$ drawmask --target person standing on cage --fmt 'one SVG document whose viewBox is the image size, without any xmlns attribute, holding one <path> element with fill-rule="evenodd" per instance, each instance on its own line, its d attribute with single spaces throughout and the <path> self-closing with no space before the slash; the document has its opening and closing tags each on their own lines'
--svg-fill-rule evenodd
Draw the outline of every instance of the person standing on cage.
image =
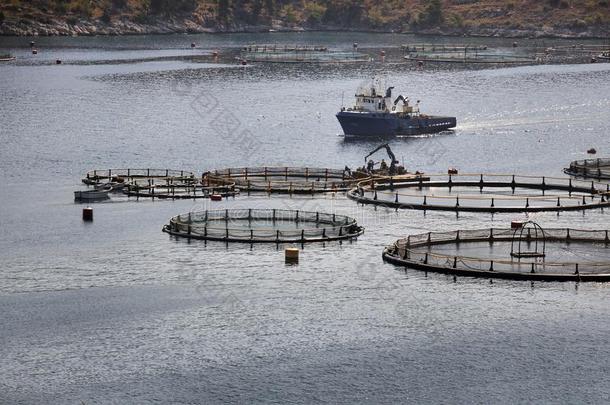
<svg viewBox="0 0 610 405">
<path fill-rule="evenodd" d="M 374 162 L 372 159 L 370 159 L 367 164 L 367 169 L 369 173 L 371 173 L 373 172 L 375 163 Z"/>
</svg>

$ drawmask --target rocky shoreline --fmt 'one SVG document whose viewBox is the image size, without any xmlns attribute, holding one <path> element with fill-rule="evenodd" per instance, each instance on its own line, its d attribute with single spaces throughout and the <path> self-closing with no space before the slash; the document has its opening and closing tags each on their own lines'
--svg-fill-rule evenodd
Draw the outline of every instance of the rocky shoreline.
<svg viewBox="0 0 610 405">
<path fill-rule="evenodd" d="M 99 20 L 80 20 L 69 23 L 62 20 L 49 20 L 45 22 L 28 20 L 6 21 L 0 25 L 0 36 L 83 36 L 106 35 L 136 35 L 159 34 L 200 33 L 273 32 L 332 31 L 348 31 L 390 33 L 406 33 L 426 35 L 525 38 L 529 37 L 538 38 L 595 39 L 610 38 L 610 27 L 589 27 L 576 31 L 572 29 L 555 27 L 501 28 L 488 27 L 450 28 L 439 27 L 414 31 L 404 31 L 388 29 L 372 29 L 365 27 L 318 26 L 314 27 L 288 26 L 282 25 L 280 21 L 270 25 L 253 26 L 249 25 L 233 25 L 228 27 L 206 26 L 188 18 L 186 19 L 159 19 L 140 23 L 125 19 L 106 22 Z"/>
</svg>

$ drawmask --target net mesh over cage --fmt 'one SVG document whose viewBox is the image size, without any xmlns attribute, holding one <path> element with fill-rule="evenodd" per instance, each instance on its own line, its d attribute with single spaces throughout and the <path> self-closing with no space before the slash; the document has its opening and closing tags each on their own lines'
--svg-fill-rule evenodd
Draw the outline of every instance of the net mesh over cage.
<svg viewBox="0 0 610 405">
<path fill-rule="evenodd" d="M 602 180 L 610 180 L 610 158 L 598 158 L 596 159 L 588 159 L 572 161 L 569 166 L 570 167 L 564 169 L 564 173 L 574 176 Z"/>
<path fill-rule="evenodd" d="M 110 169 L 94 170 L 88 171 L 82 181 L 88 185 L 92 185 L 109 182 L 123 182 L 127 183 L 138 180 L 157 179 L 174 179 L 174 181 L 180 181 L 184 182 L 191 181 L 195 181 L 195 174 L 189 171 L 166 169 L 154 169 L 148 168 L 144 169 L 132 168 L 119 169 Z"/>
<path fill-rule="evenodd" d="M 299 193 L 303 194 L 347 191 L 351 185 L 362 179 L 362 173 L 352 171 L 348 169 L 311 168 L 307 167 L 244 167 L 242 168 L 228 168 L 220 170 L 215 170 L 204 174 L 204 183 L 209 186 L 223 182 L 234 182 L 236 187 L 243 191 L 254 192 L 283 193 Z"/>
<path fill-rule="evenodd" d="M 354 51 L 334 51 L 322 46 L 298 45 L 266 45 L 250 45 L 243 47 L 240 53 L 240 57 L 248 61 L 257 62 L 298 63 L 312 62 L 323 63 L 370 62 L 370 57 L 366 54 Z"/>
<path fill-rule="evenodd" d="M 227 209 L 223 210 L 211 210 L 182 214 L 171 218 L 168 224 L 162 230 L 173 235 L 187 238 L 233 242 L 258 243 L 301 243 L 348 239 L 354 238 L 362 234 L 364 229 L 358 225 L 355 219 L 344 215 L 294 210 L 268 209 Z"/>
<path fill-rule="evenodd" d="M 404 181 L 399 178 L 367 179 L 359 182 L 348 193 L 348 197 L 364 204 L 371 204 L 394 208 L 424 210 L 466 211 L 473 212 L 528 212 L 581 210 L 601 208 L 610 206 L 609 196 L 610 188 L 608 184 L 597 183 L 593 181 L 581 181 L 568 178 L 545 177 L 493 174 L 446 174 L 421 176 L 414 180 L 410 179 Z"/>
<path fill-rule="evenodd" d="M 582 230 L 565 228 L 541 230 L 534 227 L 525 227 L 520 230 L 496 228 L 427 233 L 411 235 L 385 248 L 383 255 L 384 260 L 404 267 L 463 276 L 516 279 L 559 281 L 610 281 L 610 239 L 608 230 Z M 533 252 L 537 254 L 512 255 L 516 243 L 522 243 L 522 252 Z"/>
<path fill-rule="evenodd" d="M 211 185 L 204 184 L 203 179 L 198 177 L 192 172 L 182 170 L 160 169 L 106 169 L 104 170 L 94 170 L 87 172 L 86 176 L 82 179 L 83 183 L 96 187 L 109 187 L 114 191 L 121 191 L 130 197 L 143 198 L 176 199 L 192 199 L 207 198 L 215 194 L 225 197 L 237 194 L 234 181 L 220 179 Z"/>
</svg>

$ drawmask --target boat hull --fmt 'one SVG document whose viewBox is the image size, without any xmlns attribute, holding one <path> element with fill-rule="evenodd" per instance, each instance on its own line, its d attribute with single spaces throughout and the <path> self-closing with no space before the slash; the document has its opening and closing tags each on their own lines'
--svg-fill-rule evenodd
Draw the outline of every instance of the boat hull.
<svg viewBox="0 0 610 405">
<path fill-rule="evenodd" d="M 97 201 L 104 200 L 109 198 L 108 191 L 94 190 L 88 190 L 86 191 L 74 191 L 74 197 L 75 201 Z"/>
<path fill-rule="evenodd" d="M 439 132 L 456 127 L 456 117 L 444 117 L 438 116 L 400 117 L 395 114 L 385 113 L 365 113 L 344 111 L 335 114 L 346 136 L 377 137 L 387 137 L 399 135 L 405 136 L 426 134 Z"/>
</svg>

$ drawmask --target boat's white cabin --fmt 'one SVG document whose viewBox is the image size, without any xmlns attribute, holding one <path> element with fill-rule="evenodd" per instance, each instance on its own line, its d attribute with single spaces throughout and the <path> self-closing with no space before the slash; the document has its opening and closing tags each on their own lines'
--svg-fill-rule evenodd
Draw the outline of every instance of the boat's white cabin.
<svg viewBox="0 0 610 405">
<path fill-rule="evenodd" d="M 379 93 L 375 86 L 371 86 L 370 88 L 360 89 L 358 94 L 355 95 L 356 101 L 354 107 L 350 109 L 348 107 L 348 111 L 371 112 L 386 113 L 419 114 L 419 102 L 414 106 L 410 105 L 408 99 L 400 95 L 395 99 L 393 100 L 391 95 L 392 87 L 388 88 L 385 92 L 385 95 Z"/>
</svg>

